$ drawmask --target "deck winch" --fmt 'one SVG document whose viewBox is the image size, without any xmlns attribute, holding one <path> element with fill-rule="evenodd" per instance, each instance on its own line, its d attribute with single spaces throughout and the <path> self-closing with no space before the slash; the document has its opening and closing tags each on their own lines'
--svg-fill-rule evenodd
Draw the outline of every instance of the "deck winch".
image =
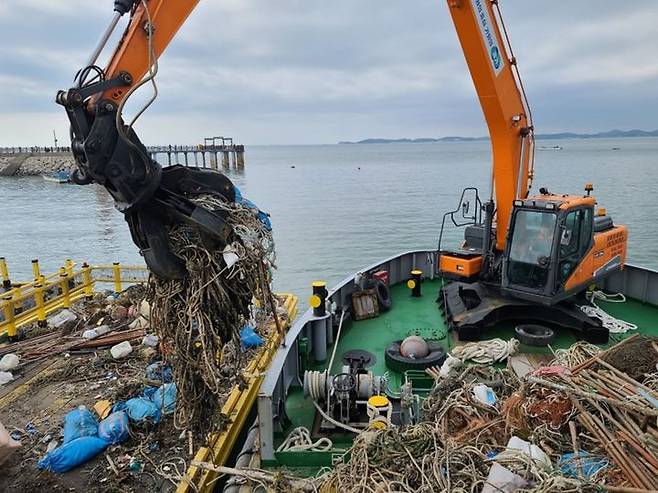
<svg viewBox="0 0 658 493">
<path fill-rule="evenodd" d="M 374 396 L 383 396 L 388 383 L 387 377 L 374 375 L 372 371 L 365 369 L 363 361 L 355 359 L 348 364 L 343 365 L 340 373 L 333 375 L 329 374 L 327 370 L 323 371 L 306 371 L 304 375 L 304 397 L 309 397 L 317 403 L 324 403 L 328 415 L 339 422 L 346 425 L 359 425 L 360 419 L 367 415 L 367 401 Z M 336 428 L 336 425 L 325 419 L 320 427 Z"/>
</svg>

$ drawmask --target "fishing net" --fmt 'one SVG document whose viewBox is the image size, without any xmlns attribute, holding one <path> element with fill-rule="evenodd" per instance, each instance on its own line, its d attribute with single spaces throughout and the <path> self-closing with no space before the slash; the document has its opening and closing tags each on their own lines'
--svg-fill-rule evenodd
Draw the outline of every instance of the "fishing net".
<svg viewBox="0 0 658 493">
<path fill-rule="evenodd" d="M 175 421 L 177 428 L 192 430 L 199 438 L 221 426 L 221 420 L 217 420 L 218 410 L 229 390 L 240 381 L 245 358 L 240 350 L 239 331 L 254 318 L 251 302 L 255 299 L 274 303 L 270 288 L 270 273 L 274 265 L 274 245 L 271 229 L 258 216 L 262 213 L 253 207 L 239 203 L 229 203 L 214 195 L 201 195 L 191 199 L 198 204 L 223 215 L 233 230 L 226 249 L 216 248 L 195 229 L 186 225 L 177 225 L 169 229 L 169 240 L 173 252 L 185 261 L 188 276 L 180 280 L 164 280 L 152 275 L 149 281 L 149 297 L 152 303 L 151 322 L 163 344 L 163 352 L 172 365 L 178 393 Z"/>
</svg>

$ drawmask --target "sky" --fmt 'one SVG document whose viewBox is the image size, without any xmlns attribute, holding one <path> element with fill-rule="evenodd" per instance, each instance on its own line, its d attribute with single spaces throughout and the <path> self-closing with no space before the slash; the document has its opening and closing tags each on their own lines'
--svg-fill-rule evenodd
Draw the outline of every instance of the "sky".
<svg viewBox="0 0 658 493">
<path fill-rule="evenodd" d="M 366 138 L 437 137 L 448 135 L 481 136 L 487 132 L 445 0 L 202 0 L 160 60 L 157 82 L 160 96 L 135 127 L 146 144 L 200 143 L 206 136 L 227 135 L 244 144 L 326 144 Z M 570 2 L 539 0 L 499 0 L 530 101 L 537 133 L 569 131 L 586 132 L 638 128 L 652 130 L 658 127 L 658 1 L 579 0 Z M 70 88 L 74 74 L 85 62 L 112 15 L 112 0 L 0 0 L 0 145 L 51 145 L 54 129 L 62 144 L 67 140 L 68 122 L 62 108 L 53 103 L 56 90 Z M 150 94 L 146 87 L 127 109 L 134 111 Z M 116 44 L 116 39 L 103 56 L 105 61 Z"/>
</svg>

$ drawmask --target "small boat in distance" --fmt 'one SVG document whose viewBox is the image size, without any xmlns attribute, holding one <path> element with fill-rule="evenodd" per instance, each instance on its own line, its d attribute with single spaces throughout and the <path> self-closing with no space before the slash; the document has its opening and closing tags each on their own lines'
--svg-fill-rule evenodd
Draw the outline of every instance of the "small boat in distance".
<svg viewBox="0 0 658 493">
<path fill-rule="evenodd" d="M 563 150 L 563 147 L 558 145 L 553 145 L 555 146 L 540 146 L 536 149 L 541 150 Z"/>
<path fill-rule="evenodd" d="M 61 184 L 70 182 L 70 172 L 65 170 L 60 170 L 49 174 L 45 174 L 41 176 L 45 181 L 57 183 Z"/>
</svg>

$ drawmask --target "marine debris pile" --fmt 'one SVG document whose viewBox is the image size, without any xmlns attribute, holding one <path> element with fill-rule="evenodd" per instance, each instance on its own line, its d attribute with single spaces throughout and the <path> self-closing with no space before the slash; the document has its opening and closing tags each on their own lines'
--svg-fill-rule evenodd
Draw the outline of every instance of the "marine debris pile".
<svg viewBox="0 0 658 493">
<path fill-rule="evenodd" d="M 634 335 L 604 351 L 583 341 L 557 353 L 554 361 L 531 370 L 517 373 L 508 358 L 507 366 L 449 362 L 450 370 L 441 372 L 436 367 L 427 372 L 436 380 L 433 389 L 423 402 L 421 422 L 411 426 L 392 426 L 381 430 L 369 429 L 358 434 L 344 461 L 331 470 L 314 478 L 304 479 L 252 470 L 223 471 L 277 488 L 283 483 L 308 491 L 372 492 L 389 491 L 412 492 L 462 491 L 487 493 L 521 491 L 544 492 L 645 492 L 658 490 L 658 339 Z"/>
<path fill-rule="evenodd" d="M 610 491 L 646 491 L 658 489 L 658 342 L 634 335 L 603 353 L 592 345 L 580 343 L 558 353 L 556 361 L 520 377 L 510 369 L 479 365 L 454 368 L 447 376 L 439 376 L 432 392 L 424 402 L 422 422 L 415 426 L 362 433 L 354 443 L 349 461 L 337 467 L 324 481 L 341 491 L 444 491 L 599 491 L 602 485 Z M 478 397 L 483 385 L 492 397 L 485 402 Z"/>
<path fill-rule="evenodd" d="M 163 280 L 152 274 L 149 284 L 150 297 L 153 301 L 153 324 L 164 344 L 167 360 L 173 364 L 174 377 L 180 398 L 175 415 L 178 428 L 190 429 L 201 439 L 222 425 L 215 418 L 225 396 L 233 385 L 240 382 L 238 369 L 243 367 L 246 360 L 240 349 L 241 331 L 247 330 L 272 313 L 278 326 L 279 322 L 275 300 L 270 288 L 271 270 L 274 266 L 274 245 L 268 217 L 245 199 L 231 204 L 213 195 L 200 195 L 192 200 L 208 209 L 224 214 L 233 231 L 225 249 L 210 248 L 197 231 L 186 225 L 179 225 L 168 230 L 173 253 L 185 260 L 188 275 L 183 280 Z M 259 309 L 251 304 L 254 299 L 261 300 Z"/>
</svg>

